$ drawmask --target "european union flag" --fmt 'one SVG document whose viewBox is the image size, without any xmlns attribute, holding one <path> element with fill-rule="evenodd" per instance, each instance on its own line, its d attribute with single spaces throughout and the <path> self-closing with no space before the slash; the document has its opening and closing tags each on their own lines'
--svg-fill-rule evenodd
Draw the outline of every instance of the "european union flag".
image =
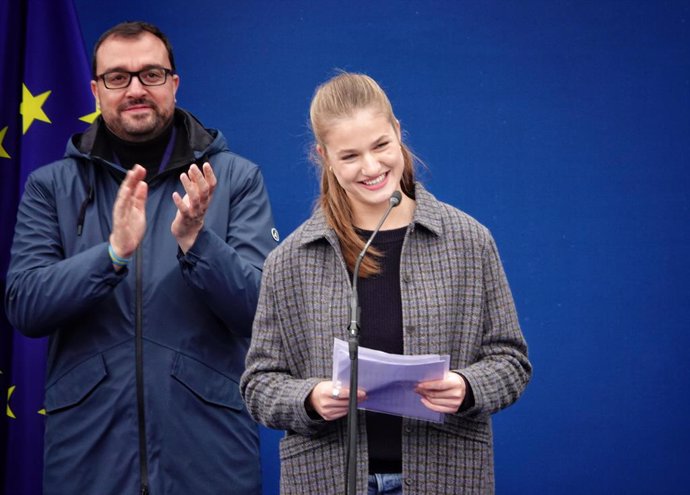
<svg viewBox="0 0 690 495">
<path fill-rule="evenodd" d="M 0 114 L 0 288 L 4 297 L 9 257 L 19 199 L 28 174 L 37 168 L 62 157 L 69 137 L 72 133 L 84 130 L 95 117 L 95 104 L 89 88 L 90 69 L 72 0 L 12 0 L 0 2 L 0 87 L 2 91 Z M 0 385 L 4 406 L 0 411 L 0 487 L 4 487 L 6 494 L 38 495 L 42 492 L 43 410 L 44 382 L 47 342 L 43 339 L 37 340 L 27 339 L 12 329 L 6 319 L 4 305 L 0 317 Z"/>
</svg>

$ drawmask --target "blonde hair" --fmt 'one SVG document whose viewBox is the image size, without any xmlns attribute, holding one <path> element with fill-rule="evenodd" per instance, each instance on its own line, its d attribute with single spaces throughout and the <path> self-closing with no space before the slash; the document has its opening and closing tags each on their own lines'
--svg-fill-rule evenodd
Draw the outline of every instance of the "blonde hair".
<svg viewBox="0 0 690 495">
<path fill-rule="evenodd" d="M 353 116 L 357 110 L 374 108 L 384 114 L 395 128 L 397 122 L 389 100 L 382 88 L 368 75 L 344 72 L 339 74 L 317 87 L 310 105 L 310 121 L 315 143 L 311 153 L 312 159 L 321 169 L 321 187 L 318 205 L 323 211 L 329 225 L 336 233 L 340 241 L 341 249 L 348 268 L 353 272 L 356 259 L 365 243 L 357 233 L 354 226 L 351 205 L 345 192 L 329 169 L 325 159 L 316 152 L 317 144 L 325 149 L 325 137 L 331 125 L 337 120 Z M 402 193 L 410 197 L 414 198 L 414 156 L 407 146 L 401 142 L 404 166 L 401 182 Z M 366 277 L 379 273 L 379 266 L 375 258 L 380 254 L 371 248 L 361 263 L 359 276 Z"/>
</svg>

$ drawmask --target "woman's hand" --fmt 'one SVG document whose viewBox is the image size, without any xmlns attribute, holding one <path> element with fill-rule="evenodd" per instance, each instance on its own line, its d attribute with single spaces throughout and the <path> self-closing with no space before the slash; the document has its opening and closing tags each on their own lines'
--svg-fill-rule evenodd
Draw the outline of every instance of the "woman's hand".
<svg viewBox="0 0 690 495">
<path fill-rule="evenodd" d="M 442 413 L 456 413 L 462 404 L 465 398 L 467 390 L 465 381 L 463 377 L 457 373 L 453 372 L 448 372 L 444 379 L 424 382 L 420 382 L 416 388 L 416 392 L 420 394 L 422 398 L 422 403 L 428 408 L 434 411 Z"/>
<path fill-rule="evenodd" d="M 317 414 L 327 421 L 332 421 L 347 415 L 348 411 L 348 405 L 349 389 L 335 387 L 333 381 L 324 381 L 317 384 L 311 392 L 307 399 L 307 408 L 311 407 Z M 360 388 L 357 394 L 357 401 L 360 402 L 366 398 L 366 393 Z"/>
</svg>

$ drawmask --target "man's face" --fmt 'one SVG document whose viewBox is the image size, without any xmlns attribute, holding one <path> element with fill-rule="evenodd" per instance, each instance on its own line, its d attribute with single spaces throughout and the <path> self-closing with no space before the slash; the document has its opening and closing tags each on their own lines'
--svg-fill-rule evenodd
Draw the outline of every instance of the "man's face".
<svg viewBox="0 0 690 495">
<path fill-rule="evenodd" d="M 144 86 L 136 76 L 132 76 L 129 86 L 119 89 L 108 89 L 101 78 L 91 81 L 91 88 L 104 120 L 110 131 L 121 139 L 132 142 L 147 141 L 159 135 L 172 120 L 175 106 L 175 96 L 179 83 L 179 76 L 169 74 L 164 85 L 156 86 Z M 96 56 L 97 75 L 118 70 L 132 72 L 137 72 L 147 68 L 156 67 L 171 69 L 168 53 L 163 42 L 151 33 L 145 32 L 136 38 L 109 37 L 99 47 Z"/>
</svg>

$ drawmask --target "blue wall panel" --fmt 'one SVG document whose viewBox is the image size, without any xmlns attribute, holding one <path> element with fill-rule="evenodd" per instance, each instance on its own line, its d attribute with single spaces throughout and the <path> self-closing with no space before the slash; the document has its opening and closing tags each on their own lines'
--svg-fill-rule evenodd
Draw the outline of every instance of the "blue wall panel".
<svg viewBox="0 0 690 495">
<path fill-rule="evenodd" d="M 690 288 L 690 170 L 690 2 L 684 1 L 418 1 L 209 1 L 119 1 L 105 7 L 99 2 L 75 0 L 88 48 L 103 30 L 122 20 L 144 19 L 159 25 L 172 39 L 182 83 L 177 100 L 208 125 L 223 129 L 233 149 L 261 165 L 283 236 L 308 217 L 318 186 L 308 158 L 307 107 L 314 88 L 337 68 L 365 72 L 378 79 L 389 93 L 410 145 L 429 167 L 422 178 L 435 195 L 470 213 L 492 230 L 505 263 L 535 368 L 534 378 L 521 402 L 494 417 L 498 493 L 684 493 L 690 483 L 690 403 L 685 396 L 690 390 Z M 263 429 L 266 494 L 277 492 L 277 433 Z"/>
</svg>

